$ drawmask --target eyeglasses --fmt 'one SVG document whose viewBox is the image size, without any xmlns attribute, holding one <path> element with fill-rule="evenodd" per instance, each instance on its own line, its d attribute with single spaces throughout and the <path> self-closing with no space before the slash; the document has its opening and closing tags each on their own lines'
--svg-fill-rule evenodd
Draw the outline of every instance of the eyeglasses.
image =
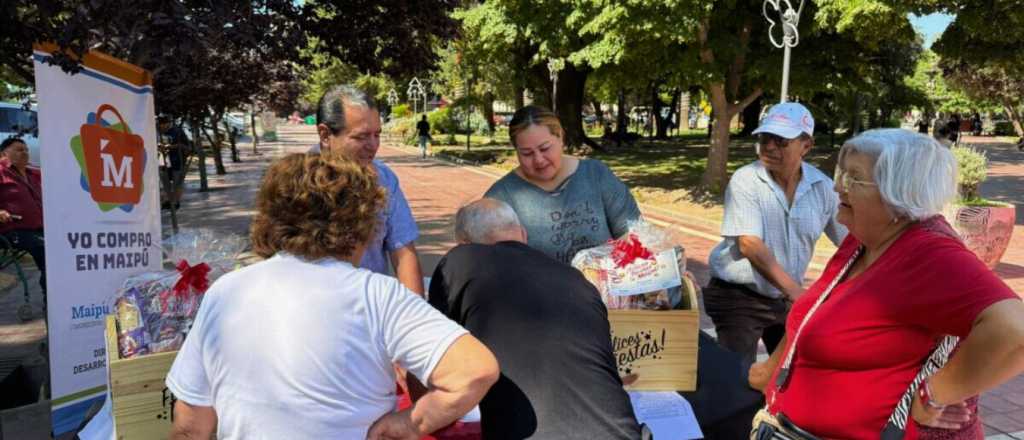
<svg viewBox="0 0 1024 440">
<path fill-rule="evenodd" d="M 854 185 L 869 186 L 878 186 L 878 184 L 874 182 L 859 180 L 853 178 L 842 170 L 837 167 L 835 175 L 835 182 L 837 183 L 837 187 L 844 193 L 849 191 L 850 187 Z"/>
<path fill-rule="evenodd" d="M 774 134 L 768 133 L 760 133 L 758 136 L 758 141 L 759 145 L 763 147 L 772 144 L 779 149 L 785 149 L 790 143 L 793 139 L 785 138 Z"/>
</svg>

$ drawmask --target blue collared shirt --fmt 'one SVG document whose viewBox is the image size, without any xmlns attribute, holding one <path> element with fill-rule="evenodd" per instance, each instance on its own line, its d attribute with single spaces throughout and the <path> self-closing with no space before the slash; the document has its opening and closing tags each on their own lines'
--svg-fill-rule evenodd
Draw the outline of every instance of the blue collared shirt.
<svg viewBox="0 0 1024 440">
<path fill-rule="evenodd" d="M 359 266 L 380 274 L 391 275 L 390 265 L 388 254 L 404 247 L 415 241 L 419 237 L 418 228 L 406 199 L 400 187 L 399 180 L 396 174 L 380 160 L 373 160 L 373 164 L 376 170 L 380 186 L 386 190 L 388 199 L 381 215 L 381 226 L 368 245 Z M 320 153 L 320 146 L 316 145 L 308 151 L 311 153 Z"/>
<path fill-rule="evenodd" d="M 732 177 L 726 191 L 721 233 L 723 240 L 712 251 L 709 257 L 711 275 L 724 281 L 745 285 L 767 297 L 778 298 L 782 293 L 759 273 L 740 252 L 737 237 L 744 235 L 760 237 L 788 275 L 796 282 L 802 284 L 816 244 L 823 232 L 837 246 L 847 234 L 847 229 L 836 221 L 839 201 L 831 180 L 816 168 L 806 163 L 802 163 L 802 175 L 791 206 L 788 202 L 784 191 L 773 179 L 760 160 L 739 169 Z"/>
</svg>

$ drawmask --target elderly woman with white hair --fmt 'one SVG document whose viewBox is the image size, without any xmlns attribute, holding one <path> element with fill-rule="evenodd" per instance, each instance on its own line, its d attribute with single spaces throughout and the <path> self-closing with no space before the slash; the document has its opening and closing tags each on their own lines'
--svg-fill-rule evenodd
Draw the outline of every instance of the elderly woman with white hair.
<svg viewBox="0 0 1024 440">
<path fill-rule="evenodd" d="M 750 385 L 765 392 L 767 405 L 754 423 L 762 435 L 778 422 L 792 433 L 794 426 L 821 438 L 879 438 L 920 438 L 923 427 L 946 429 L 950 434 L 970 429 L 968 437 L 981 437 L 980 422 L 965 401 L 1024 372 L 1024 305 L 1013 291 L 966 249 L 939 212 L 955 197 L 957 164 L 949 150 L 927 136 L 900 129 L 871 130 L 849 140 L 840 151 L 834 187 L 841 201 L 837 219 L 851 231 L 814 285 L 794 304 L 786 326 L 786 337 L 768 360 L 751 366 Z"/>
</svg>

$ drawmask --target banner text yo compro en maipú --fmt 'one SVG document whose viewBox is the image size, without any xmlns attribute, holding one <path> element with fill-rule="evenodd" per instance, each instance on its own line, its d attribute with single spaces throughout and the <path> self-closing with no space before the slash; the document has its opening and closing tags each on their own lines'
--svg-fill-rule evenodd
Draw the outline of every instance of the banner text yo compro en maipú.
<svg viewBox="0 0 1024 440">
<path fill-rule="evenodd" d="M 149 232 L 99 232 L 82 231 L 66 233 L 66 238 L 73 252 L 75 270 L 80 272 L 89 271 L 145 267 L 149 265 L 149 255 L 148 248 L 153 245 L 153 234 Z"/>
</svg>

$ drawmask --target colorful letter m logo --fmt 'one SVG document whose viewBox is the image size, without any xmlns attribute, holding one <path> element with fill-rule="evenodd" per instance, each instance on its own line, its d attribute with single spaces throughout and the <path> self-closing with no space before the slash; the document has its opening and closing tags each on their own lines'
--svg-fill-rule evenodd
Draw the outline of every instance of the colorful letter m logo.
<svg viewBox="0 0 1024 440">
<path fill-rule="evenodd" d="M 108 104 L 102 104 L 97 110 L 95 119 L 92 123 L 82 124 L 80 131 L 82 151 L 84 159 L 89 190 L 93 199 L 96 203 L 122 205 L 127 204 L 133 205 L 139 203 L 142 192 L 143 167 L 145 162 L 145 150 L 143 138 L 129 131 L 128 125 L 116 108 Z M 113 127 L 103 125 L 102 114 L 107 111 L 113 112 L 121 123 Z"/>
</svg>

